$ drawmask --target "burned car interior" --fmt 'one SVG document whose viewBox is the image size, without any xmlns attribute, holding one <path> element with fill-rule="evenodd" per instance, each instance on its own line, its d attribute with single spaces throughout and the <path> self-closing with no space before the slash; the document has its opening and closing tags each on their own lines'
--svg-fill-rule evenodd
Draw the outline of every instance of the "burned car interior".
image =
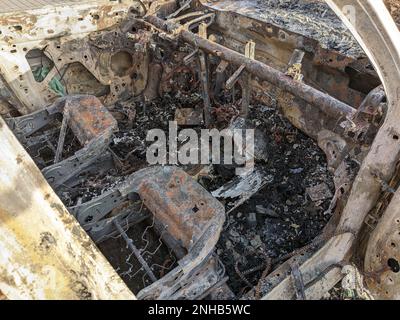
<svg viewBox="0 0 400 320">
<path fill-rule="evenodd" d="M 389 90 L 365 49 L 325 1 L 313 0 L 282 1 L 180 0 L 69 1 L 32 1 L 32 7 L 21 8 L 9 1 L 0 1 L 0 97 L 0 116 L 28 155 L 29 160 L 54 193 L 42 201 L 55 201 L 50 206 L 80 223 L 72 231 L 88 250 L 105 257 L 112 279 L 119 277 L 118 288 L 122 298 L 182 300 L 337 299 L 399 298 L 399 212 L 389 213 L 391 221 L 382 218 L 394 203 L 400 181 L 398 161 L 385 174 L 370 163 L 368 180 L 360 177 L 386 120 L 391 119 Z M 146 157 L 151 143 L 145 135 L 154 128 L 167 132 L 178 150 L 187 142 L 181 135 L 188 131 L 200 134 L 208 130 L 241 130 L 254 132 L 252 169 L 239 175 L 235 171 L 244 163 L 217 163 L 211 157 L 197 163 L 178 163 L 172 153 L 171 140 L 163 164 L 149 164 Z M 67 285 L 78 299 L 109 298 L 92 292 L 81 271 L 79 284 Z M 54 234 L 42 232 L 38 252 L 50 255 L 58 244 Z M 368 210 L 353 208 L 354 222 L 345 215 L 348 206 L 367 202 L 359 198 L 351 202 L 358 192 L 371 200 Z M 1 279 L 0 295 L 13 297 L 12 281 Z M 392 128 L 389 135 L 396 144 L 400 131 Z M 197 143 L 197 149 L 215 142 L 208 138 Z M 175 135 L 171 138 L 171 124 L 176 122 Z"/>
</svg>

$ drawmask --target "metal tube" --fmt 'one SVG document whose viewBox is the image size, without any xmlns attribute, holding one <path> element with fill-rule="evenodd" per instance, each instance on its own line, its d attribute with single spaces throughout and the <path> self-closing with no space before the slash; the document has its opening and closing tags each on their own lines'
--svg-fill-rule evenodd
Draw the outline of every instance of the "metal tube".
<svg viewBox="0 0 400 320">
<path fill-rule="evenodd" d="M 238 66 L 245 65 L 245 70 L 262 80 L 264 80 L 302 99 L 312 105 L 317 107 L 327 114 L 335 118 L 348 117 L 354 114 L 357 111 L 352 107 L 302 82 L 296 81 L 285 74 L 259 61 L 250 59 L 239 53 L 207 39 L 202 38 L 198 35 L 184 29 L 180 29 L 180 25 L 172 22 L 163 20 L 155 16 L 150 15 L 143 18 L 148 22 L 152 24 L 158 28 L 172 33 L 177 32 L 182 39 L 196 48 L 199 48 L 205 51 L 231 63 Z"/>
<path fill-rule="evenodd" d="M 156 282 L 158 280 L 157 279 L 147 263 L 141 255 L 140 252 L 133 243 L 133 240 L 129 238 L 125 231 L 116 219 L 113 222 L 117 229 L 121 234 L 123 238 L 126 242 L 128 246 L 134 254 L 152 281 L 152 282 Z"/>
</svg>

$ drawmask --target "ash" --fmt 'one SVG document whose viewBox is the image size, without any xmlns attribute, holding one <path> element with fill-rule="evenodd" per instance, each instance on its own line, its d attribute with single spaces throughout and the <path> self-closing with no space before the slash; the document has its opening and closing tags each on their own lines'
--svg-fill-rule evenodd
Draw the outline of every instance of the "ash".
<svg viewBox="0 0 400 320">
<path fill-rule="evenodd" d="M 250 274 L 247 278 L 252 285 L 256 285 L 259 280 L 267 259 L 277 260 L 283 256 L 310 243 L 314 238 L 318 236 L 331 217 L 331 213 L 327 211 L 335 189 L 332 175 L 328 170 L 325 156 L 314 141 L 296 129 L 280 114 L 274 109 L 259 104 L 251 109 L 250 118 L 256 128 L 266 133 L 269 138 L 267 142 L 268 158 L 266 162 L 256 164 L 261 167 L 274 179 L 255 194 L 246 202 L 228 215 L 226 224 L 218 245 L 217 252 L 227 269 L 230 286 L 238 296 L 246 291 L 246 284 L 234 268 L 238 262 L 239 273 L 245 273 L 257 268 L 262 270 Z M 324 185 L 328 191 L 323 199 L 312 201 L 307 191 L 309 187 Z M 226 172 L 215 175 L 218 183 L 227 179 Z"/>
</svg>

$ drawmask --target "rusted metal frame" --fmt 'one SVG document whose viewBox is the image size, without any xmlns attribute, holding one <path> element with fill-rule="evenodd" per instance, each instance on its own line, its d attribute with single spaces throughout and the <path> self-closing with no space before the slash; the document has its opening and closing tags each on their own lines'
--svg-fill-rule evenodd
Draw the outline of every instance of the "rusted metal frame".
<svg viewBox="0 0 400 320">
<path fill-rule="evenodd" d="M 357 16 L 357 21 L 349 20 L 342 8 L 348 4 L 341 0 L 327 0 L 328 3 L 347 25 L 353 33 L 374 65 L 383 83 L 387 96 L 389 106 L 385 121 L 376 136 L 370 151 L 366 157 L 354 182 L 350 196 L 338 227 L 341 230 L 350 230 L 356 234 L 360 231 L 363 221 L 375 204 L 381 192 L 381 182 L 375 177 L 379 177 L 388 182 L 394 174 L 400 151 L 400 129 L 398 122 L 400 111 L 399 103 L 398 86 L 400 79 L 400 49 L 398 42 L 399 32 L 382 1 L 376 1 L 366 0 L 365 2 L 351 1 Z M 370 30 L 375 30 L 372 34 Z"/>
<path fill-rule="evenodd" d="M 223 206 L 183 171 L 174 167 L 164 167 L 156 166 L 139 170 L 131 175 L 119 186 L 88 202 L 68 209 L 84 225 L 84 229 L 97 241 L 101 241 L 113 234 L 122 234 L 121 229 L 129 226 L 129 218 L 134 223 L 143 219 L 143 212 L 132 209 L 128 209 L 111 218 L 104 219 L 109 212 L 118 207 L 125 201 L 135 196 L 139 196 L 149 211 L 153 213 L 155 221 L 155 227 L 162 235 L 163 242 L 176 253 L 180 261 L 179 266 L 171 272 L 140 292 L 139 296 L 143 298 L 164 298 L 168 299 L 185 297 L 194 288 L 203 286 L 205 290 L 216 284 L 208 284 L 208 276 L 212 275 L 217 284 L 224 276 L 224 272 L 220 275 L 209 269 L 218 261 L 211 256 L 225 217 Z M 101 236 L 98 229 L 103 229 L 106 235 Z M 85 222 L 91 215 L 92 219 L 89 223 Z M 198 296 L 201 292 L 194 290 Z M 118 224 L 122 228 L 117 228 Z"/>
<path fill-rule="evenodd" d="M 202 50 L 198 50 L 199 63 L 200 73 L 200 79 L 202 86 L 202 91 L 204 106 L 204 122 L 206 127 L 209 127 L 211 123 L 211 102 L 209 90 L 210 90 L 209 78 L 208 63 L 208 57 L 206 53 Z M 199 27 L 199 33 L 201 38 L 207 38 L 207 26 L 205 23 L 201 23 Z"/>
<path fill-rule="evenodd" d="M 359 106 L 364 98 L 364 93 L 348 87 L 350 77 L 346 72 L 347 67 L 353 69 L 356 75 L 365 78 L 364 75 L 372 80 L 371 82 L 377 82 L 376 87 L 379 83 L 379 79 L 375 71 L 366 68 L 369 61 L 363 54 L 357 53 L 355 57 L 350 57 L 337 51 L 333 51 L 326 48 L 322 48 L 320 42 L 309 35 L 307 36 L 300 30 L 289 30 L 278 22 L 277 24 L 264 22 L 262 17 L 264 13 L 260 12 L 254 14 L 238 5 L 228 1 L 230 5 L 223 11 L 221 5 L 215 7 L 208 3 L 204 5 L 218 12 L 218 18 L 212 28 L 223 31 L 223 39 L 217 42 L 237 51 L 240 46 L 250 38 L 255 40 L 258 46 L 257 59 L 283 72 L 287 61 L 281 59 L 286 56 L 288 61 L 293 50 L 298 48 L 309 53 L 305 67 L 306 83 L 323 92 L 327 93 L 351 106 Z M 305 23 L 311 31 L 313 27 L 310 21 Z M 252 88 L 257 87 L 254 80 Z M 347 31 L 346 38 L 351 33 Z M 264 99 L 268 102 L 266 93 Z M 304 12 L 305 17 L 309 16 Z"/>
<path fill-rule="evenodd" d="M 137 21 L 133 19 L 124 23 L 110 31 L 102 31 L 97 34 L 91 34 L 90 37 L 74 38 L 67 36 L 59 38 L 42 41 L 38 49 L 45 47 L 43 51 L 54 63 L 54 67 L 42 82 L 33 82 L 29 84 L 30 90 L 36 90 L 47 101 L 52 101 L 55 97 L 55 93 L 50 90 L 47 81 L 52 79 L 54 75 L 59 73 L 60 70 L 64 70 L 63 77 L 64 85 L 74 85 L 70 90 L 75 91 L 74 87 L 79 85 L 76 80 L 70 72 L 72 63 L 80 62 L 95 78 L 89 82 L 95 86 L 99 85 L 105 88 L 109 87 L 109 92 L 104 91 L 103 102 L 107 105 L 111 105 L 123 96 L 130 95 L 139 95 L 144 89 L 147 82 L 148 71 L 147 67 L 148 63 L 147 37 L 151 34 L 145 32 L 137 26 L 133 28 Z M 125 51 L 132 55 L 133 60 L 138 62 L 130 66 L 126 65 L 127 68 L 125 73 L 117 73 L 113 67 L 114 64 L 118 64 L 119 60 L 113 60 L 113 56 L 121 52 Z M 51 91 L 51 94 L 45 94 L 45 91 Z M 132 78 L 130 75 L 138 75 Z M 100 60 L 102 63 L 95 63 Z M 134 32 L 135 28 L 139 32 Z M 23 81 L 21 85 L 26 85 Z M 39 105 L 36 109 L 40 109 Z"/>
<path fill-rule="evenodd" d="M 90 32 L 106 29 L 119 23 L 129 12 L 130 6 L 134 7 L 137 2 L 112 4 L 106 0 L 79 3 L 75 2 L 68 6 L 57 4 L 31 10 L 11 12 L 2 14 L 0 23 L 2 30 L 0 41 L 3 49 L 0 54 L 1 74 L 7 81 L 7 87 L 12 93 L 13 99 L 17 100 L 16 107 L 23 115 L 39 110 L 57 98 L 57 94 L 49 87 L 47 82 L 55 75 L 61 70 L 58 66 L 58 58 L 52 59 L 56 66 L 49 73 L 45 80 L 39 83 L 35 80 L 26 57 L 27 52 L 33 49 L 42 49 L 50 44 L 57 42 L 65 43 L 88 36 Z M 73 49 L 73 57 L 82 55 Z M 85 65 L 85 59 L 80 59 L 81 64 Z M 19 24 L 21 30 L 12 27 Z M 94 74 L 95 66 L 89 70 Z M 106 83 L 114 83 L 107 79 Z M 96 15 L 100 19 L 93 19 Z"/>
<path fill-rule="evenodd" d="M 354 236 L 350 233 L 342 233 L 344 234 L 339 234 L 329 239 L 322 248 L 319 249 L 315 254 L 300 265 L 299 266 L 299 270 L 301 273 L 305 287 L 305 295 L 308 299 L 310 289 L 311 291 L 313 286 L 309 287 L 309 284 L 313 284 L 314 279 L 318 278 L 322 274 L 331 267 L 340 264 L 345 260 L 354 240 Z M 266 300 L 280 300 L 291 299 L 296 295 L 295 288 L 292 277 L 282 272 L 279 267 L 268 276 L 267 280 L 275 279 L 280 277 L 279 282 L 261 299 Z M 320 292 L 319 298 L 321 298 L 324 292 Z M 292 262 L 297 259 L 294 257 Z"/>
<path fill-rule="evenodd" d="M 65 103 L 65 98 L 60 98 L 62 99 L 57 100 L 54 104 L 47 108 L 42 110 L 31 113 L 31 114 L 14 118 L 9 118 L 5 120 L 10 128 L 12 130 L 19 140 L 23 140 L 36 132 L 45 126 L 51 121 L 55 119 L 55 115 L 62 112 L 62 108 L 64 107 Z"/>
<path fill-rule="evenodd" d="M 137 295 L 141 298 L 154 299 L 166 299 L 183 297 L 195 286 L 201 285 L 200 276 L 193 277 L 199 272 L 205 276 L 209 275 L 208 267 L 212 260 L 212 252 L 219 237 L 225 217 L 224 207 L 203 188 L 182 170 L 174 167 L 150 167 L 133 173 L 119 189 L 123 196 L 134 192 L 138 194 L 148 209 L 155 214 L 156 220 L 164 226 L 168 226 L 166 232 L 179 241 L 181 245 L 186 249 L 187 253 L 179 262 L 179 266 L 158 281 L 145 288 Z M 215 284 L 221 279 L 218 275 Z M 187 288 L 185 284 L 191 284 Z"/>
<path fill-rule="evenodd" d="M 349 28 L 366 53 L 380 77 L 387 95 L 388 109 L 386 117 L 376 136 L 369 152 L 365 158 L 354 182 L 349 198 L 341 216 L 337 231 L 347 230 L 368 240 L 364 263 L 365 273 L 372 278 L 365 281 L 375 296 L 380 299 L 399 299 L 400 274 L 390 269 L 388 258 L 393 257 L 399 260 L 397 241 L 399 235 L 398 230 L 399 212 L 398 210 L 398 190 L 372 233 L 359 234 L 364 230 L 363 225 L 385 191 L 382 187 L 382 181 L 387 185 L 395 177 L 398 166 L 400 151 L 400 128 L 398 119 L 400 118 L 400 100 L 398 83 L 400 83 L 400 46 L 398 40 L 400 36 L 399 30 L 382 1 L 370 0 L 354 0 L 350 1 L 338 0 L 326 0 L 331 7 Z M 350 6 L 354 10 L 353 15 L 357 19 L 351 19 L 345 9 Z"/>
<path fill-rule="evenodd" d="M 186 300 L 198 300 L 202 299 L 203 293 L 210 290 L 212 295 L 215 289 L 220 289 L 216 287 L 221 285 L 221 280 L 226 279 L 225 274 L 225 269 L 216 254 L 213 254 L 203 261 L 205 262 L 193 269 L 188 275 L 187 280 L 180 282 L 185 283 L 184 287 L 178 291 L 179 294 L 171 294 L 171 300 L 180 300 L 183 293 Z M 235 297 L 227 285 L 222 285 L 223 294 L 226 295 L 227 299 L 232 299 Z"/>
<path fill-rule="evenodd" d="M 123 203 L 128 198 L 123 196 L 122 196 L 118 189 L 113 189 L 92 200 L 80 205 L 75 206 L 68 209 L 77 219 L 84 227 L 88 223 L 95 223 L 99 221 L 107 215 L 111 211 L 115 208 Z"/>
<path fill-rule="evenodd" d="M 64 116 L 61 129 L 60 138 L 56 152 L 54 164 L 43 169 L 42 172 L 53 188 L 58 188 L 85 168 L 91 164 L 105 152 L 107 148 L 112 135 L 117 127 L 117 122 L 97 98 L 93 96 L 78 95 L 76 96 L 69 96 L 58 100 L 51 106 L 34 114 L 20 117 L 8 120 L 8 123 L 22 142 L 29 136 L 42 128 L 53 120 L 58 113 Z M 59 160 L 64 142 L 67 125 L 69 125 L 72 130 L 79 141 L 84 147 L 73 156 L 60 162 L 56 161 Z"/>
<path fill-rule="evenodd" d="M 115 221 L 124 228 L 128 228 L 132 225 L 137 224 L 150 217 L 149 212 L 138 209 L 134 204 L 126 206 L 119 210 L 118 214 L 112 216 L 107 218 L 107 215 L 114 210 L 119 208 L 128 201 L 134 199 L 129 195 L 122 196 L 120 190 L 116 187 L 89 201 L 82 204 L 73 206 L 68 208 L 69 212 L 75 217 L 85 230 L 96 243 L 104 241 L 118 234 L 118 230 L 115 229 Z M 114 166 L 114 164 L 109 162 L 112 161 L 112 155 L 107 153 L 88 167 L 87 167 L 80 173 L 78 181 L 69 179 L 65 185 L 69 190 L 82 179 L 84 179 L 87 172 L 99 171 L 99 167 L 105 167 L 105 170 Z"/>
<path fill-rule="evenodd" d="M 25 147 L 26 145 L 26 149 L 30 149 L 32 147 L 42 144 L 47 143 L 54 153 L 56 152 L 56 149 L 49 140 L 50 137 L 58 133 L 58 128 L 54 128 L 54 129 L 47 130 L 45 131 L 41 134 L 37 136 L 29 137 L 25 139 L 21 139 Z"/>
<path fill-rule="evenodd" d="M 0 182 L 0 291 L 10 299 L 104 299 L 134 299 L 134 296 L 77 222 L 68 212 L 63 204 L 43 177 L 40 171 L 0 116 Z"/>
<path fill-rule="evenodd" d="M 234 298 L 234 294 L 233 293 L 230 289 L 226 283 L 229 279 L 229 277 L 227 276 L 215 284 L 215 286 L 207 290 L 197 297 L 198 300 L 202 300 L 206 298 L 207 296 L 212 295 L 213 295 L 215 291 L 219 289 L 224 292 L 222 293 L 229 298 L 228 299 L 228 300 L 232 300 Z M 212 298 L 211 300 L 216 300 Z M 1 296 L 0 299 L 1 301 Z"/>
<path fill-rule="evenodd" d="M 132 226 L 140 223 L 151 217 L 148 213 L 143 211 L 135 214 L 131 214 L 131 212 L 125 212 L 121 213 L 114 217 L 108 218 L 95 223 L 85 225 L 84 229 L 90 236 L 93 241 L 98 244 L 118 235 L 120 233 L 115 229 L 114 221 L 118 221 L 122 228 L 128 228 Z"/>
<path fill-rule="evenodd" d="M 399 266 L 400 256 L 398 248 L 399 240 L 399 233 L 398 229 L 400 216 L 400 189 L 397 190 L 388 202 L 388 206 L 384 210 L 382 217 L 379 218 L 376 228 L 374 228 L 368 243 L 365 259 L 366 282 L 374 295 L 382 299 L 394 299 L 398 300 L 400 298 L 399 287 Z"/>
<path fill-rule="evenodd" d="M 388 114 L 384 123 L 376 136 L 369 152 L 364 160 L 353 184 L 351 192 L 335 234 L 344 234 L 343 232 L 350 236 L 343 242 L 330 247 L 328 243 L 319 251 L 325 251 L 326 257 L 332 258 L 336 251 L 341 251 L 340 258 L 346 261 L 354 254 L 355 241 L 361 230 L 365 218 L 374 206 L 382 191 L 382 180 L 389 181 L 393 175 L 399 158 L 400 150 L 400 130 L 398 122 L 400 112 L 398 88 L 400 73 L 400 47 L 398 41 L 399 31 L 385 7 L 382 1 L 370 0 L 326 0 L 329 4 L 348 27 L 365 51 L 376 69 L 384 85 L 388 98 L 389 105 Z M 368 272 L 382 272 L 388 268 L 387 261 L 380 258 L 382 253 L 374 251 L 378 244 L 392 235 L 387 228 L 384 227 L 371 237 L 369 245 L 370 256 L 366 255 L 364 263 Z M 289 283 L 290 278 L 286 277 L 267 294 L 263 299 L 276 299 L 279 295 L 283 298 L 290 298 L 288 291 L 284 286 Z M 316 254 L 300 266 L 303 276 L 304 270 L 308 266 L 315 270 L 322 259 Z M 379 282 L 387 287 L 395 288 L 398 283 L 391 273 L 391 282 L 379 278 Z M 325 292 L 333 286 L 338 278 L 336 275 L 331 275 L 333 281 L 329 281 L 329 287 L 324 288 Z M 385 214 L 381 220 L 393 227 L 393 216 L 389 216 L 385 222 Z M 378 291 L 378 297 L 388 296 L 394 294 L 385 289 L 383 293 Z M 347 10 L 351 6 L 354 11 L 355 20 L 348 16 Z M 324 270 L 335 265 L 335 261 L 331 259 Z M 374 263 L 378 260 L 378 266 L 371 270 L 367 269 Z M 395 231 L 393 235 L 398 235 L 398 228 L 395 224 Z M 384 263 L 383 268 L 379 269 L 379 263 Z M 320 276 L 314 274 L 311 278 L 316 279 Z M 307 279 L 306 283 L 313 283 Z M 337 259 L 336 264 L 342 260 Z M 394 293 L 398 294 L 397 288 Z"/>
<path fill-rule="evenodd" d="M 215 18 L 215 13 L 207 13 L 197 18 L 193 19 L 182 25 L 182 29 L 189 30 L 195 29 L 198 24 L 200 25 L 204 23 L 207 27 L 209 26 L 214 22 Z M 210 21 L 206 22 L 208 18 L 209 20 Z"/>
<path fill-rule="evenodd" d="M 209 91 L 209 80 L 208 67 L 207 69 L 208 64 L 208 60 L 206 54 L 202 52 L 199 52 L 200 79 L 202 84 L 202 91 L 204 106 L 204 121 L 206 126 L 208 127 L 211 123 L 211 101 Z"/>
<path fill-rule="evenodd" d="M 248 115 L 251 97 L 251 84 L 252 78 L 251 73 L 247 72 L 245 72 L 242 78 L 242 95 L 241 108 L 240 115 L 245 119 Z M 255 44 L 253 41 L 249 41 L 246 45 L 245 50 L 245 56 L 251 60 L 255 60 Z"/>
<path fill-rule="evenodd" d="M 141 254 L 138 248 L 133 244 L 133 240 L 129 238 L 129 237 L 125 231 L 121 226 L 117 220 L 114 220 L 113 222 L 115 226 L 125 241 L 130 250 L 132 251 L 135 256 L 142 266 L 146 273 L 150 278 L 152 282 L 156 282 L 158 280 L 157 279 L 154 274 L 150 267 L 145 260 Z"/>
<path fill-rule="evenodd" d="M 60 131 L 59 138 L 55 155 L 54 162 L 54 163 L 58 163 L 61 159 L 62 152 L 64 147 L 64 144 L 68 127 L 69 117 L 69 115 L 67 111 L 66 111 L 63 118 Z"/>
<path fill-rule="evenodd" d="M 224 83 L 226 78 L 225 73 L 229 64 L 227 61 L 221 60 L 221 61 L 217 67 L 216 69 L 216 73 L 214 91 L 214 96 L 217 96 L 223 88 Z"/>
<path fill-rule="evenodd" d="M 106 134 L 105 134 L 95 139 L 87 146 L 77 152 L 72 156 L 58 163 L 52 165 L 43 169 L 42 173 L 55 190 L 62 186 L 66 183 L 71 179 L 75 177 L 86 168 L 96 161 L 98 158 L 106 152 L 110 137 Z"/>
<path fill-rule="evenodd" d="M 345 128 L 344 132 L 346 136 L 350 137 L 357 142 L 365 143 L 371 145 L 387 112 L 386 95 L 383 86 L 379 86 L 369 93 L 359 107 L 351 122 L 351 125 Z"/>
<path fill-rule="evenodd" d="M 99 99 L 94 96 L 86 95 L 77 95 L 77 96 L 66 97 L 66 103 L 64 113 L 69 117 L 69 125 L 72 131 L 82 145 L 88 145 L 93 140 L 104 134 L 111 136 L 114 131 L 117 131 L 118 125 L 115 119 L 105 106 L 101 103 Z"/>
<path fill-rule="evenodd" d="M 354 108 L 304 83 L 296 81 L 277 70 L 259 61 L 246 58 L 244 55 L 230 49 L 214 42 L 204 39 L 189 31 L 182 29 L 180 25 L 163 20 L 155 16 L 150 15 L 143 18 L 148 22 L 165 31 L 174 32 L 183 40 L 188 43 L 209 53 L 217 56 L 237 66 L 244 64 L 247 71 L 261 80 L 265 80 L 278 87 L 300 98 L 324 112 L 336 118 L 347 118 L 352 116 L 355 112 Z"/>
</svg>

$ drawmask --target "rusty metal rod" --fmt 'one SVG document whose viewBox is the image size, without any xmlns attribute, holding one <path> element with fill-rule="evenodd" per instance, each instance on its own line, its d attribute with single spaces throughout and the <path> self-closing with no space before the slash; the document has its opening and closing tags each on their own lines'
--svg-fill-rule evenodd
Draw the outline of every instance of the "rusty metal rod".
<svg viewBox="0 0 400 320">
<path fill-rule="evenodd" d="M 68 125 L 69 118 L 69 114 L 68 111 L 66 111 L 63 118 L 58 142 L 55 156 L 54 163 L 56 163 L 60 162 L 65 141 Z"/>
<path fill-rule="evenodd" d="M 184 29 L 180 29 L 181 25 L 168 21 L 164 20 L 152 15 L 148 15 L 144 19 L 149 23 L 160 29 L 170 33 L 177 33 L 181 39 L 188 43 L 209 53 L 217 56 L 237 66 L 245 65 L 247 71 L 260 79 L 268 82 L 286 91 L 316 107 L 327 114 L 336 118 L 344 117 L 348 117 L 354 114 L 356 110 L 345 103 L 302 82 L 294 80 L 282 72 L 259 61 L 250 59 L 244 55 L 207 39 L 202 38 L 198 35 Z"/>
<path fill-rule="evenodd" d="M 204 109 L 204 120 L 206 127 L 209 127 L 211 122 L 211 104 L 209 90 L 209 79 L 208 70 L 207 55 L 202 52 L 199 52 L 200 70 L 200 77 L 203 88 L 202 93 L 203 93 Z"/>
<path fill-rule="evenodd" d="M 127 245 L 131 250 L 134 254 L 152 281 L 152 282 L 156 282 L 158 280 L 157 279 L 149 266 L 142 256 L 140 252 L 137 248 L 133 243 L 133 240 L 129 238 L 125 231 L 116 219 L 113 222 L 117 229 L 120 233 L 127 244 Z"/>
</svg>

